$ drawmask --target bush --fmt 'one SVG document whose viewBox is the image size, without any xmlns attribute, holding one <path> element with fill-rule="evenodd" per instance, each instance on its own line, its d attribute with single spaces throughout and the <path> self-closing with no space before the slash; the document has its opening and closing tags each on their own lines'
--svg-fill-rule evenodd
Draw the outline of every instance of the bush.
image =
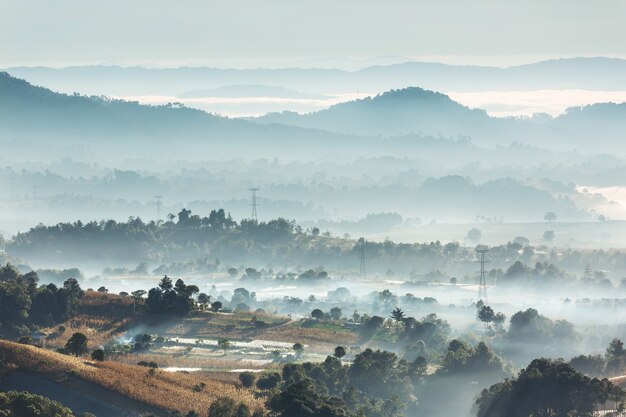
<svg viewBox="0 0 626 417">
<path fill-rule="evenodd" d="M 250 417 L 251 415 L 249 410 L 247 406 L 243 403 L 237 404 L 232 398 L 224 397 L 220 397 L 210 406 L 209 410 L 208 417 Z"/>
<path fill-rule="evenodd" d="M 282 379 L 280 373 L 271 373 L 263 375 L 259 378 L 256 384 L 257 388 L 265 390 L 273 389 L 280 383 Z"/>
<path fill-rule="evenodd" d="M 243 387 L 249 388 L 253 386 L 256 380 L 256 376 L 254 373 L 250 372 L 243 372 L 239 375 L 239 379 Z"/>
<path fill-rule="evenodd" d="M 82 333 L 77 332 L 73 334 L 67 342 L 65 346 L 65 351 L 69 354 L 77 356 L 82 356 L 88 352 L 88 340 L 86 336 Z"/>
<path fill-rule="evenodd" d="M 97 349 L 93 351 L 91 355 L 91 359 L 95 361 L 104 361 L 105 357 L 105 355 L 104 350 L 100 349 Z"/>
</svg>

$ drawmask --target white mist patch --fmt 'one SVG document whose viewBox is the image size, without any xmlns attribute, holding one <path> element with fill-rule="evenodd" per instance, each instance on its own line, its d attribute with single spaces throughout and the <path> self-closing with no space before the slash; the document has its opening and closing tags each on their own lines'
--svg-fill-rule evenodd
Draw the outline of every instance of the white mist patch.
<svg viewBox="0 0 626 417">
<path fill-rule="evenodd" d="M 446 92 L 452 99 L 468 107 L 484 109 L 490 115 L 496 117 L 525 116 L 531 116 L 536 113 L 546 113 L 552 116 L 557 116 L 563 113 L 567 108 L 605 102 L 626 102 L 626 91 L 603 91 L 581 90 L 533 90 L 529 91 L 487 91 L 465 92 Z"/>
<path fill-rule="evenodd" d="M 202 110 L 212 113 L 230 117 L 250 117 L 261 116 L 270 112 L 291 111 L 301 113 L 307 113 L 322 110 L 336 104 L 368 96 L 362 93 L 331 94 L 326 98 L 315 99 L 286 97 L 203 97 L 185 98 L 176 96 L 158 95 L 128 96 L 118 96 L 114 98 L 132 101 L 136 101 L 142 104 L 155 105 L 162 105 L 170 103 L 181 103 L 188 107 Z"/>
<path fill-rule="evenodd" d="M 606 187 L 586 186 L 578 186 L 577 191 L 591 199 L 596 195 L 600 195 L 606 199 L 606 201 L 598 203 L 593 208 L 596 213 L 602 214 L 611 219 L 618 219 L 622 220 L 626 219 L 626 186 L 610 186 Z"/>
<path fill-rule="evenodd" d="M 202 368 L 179 367 L 166 367 L 160 369 L 166 372 L 198 372 L 202 370 Z"/>
</svg>

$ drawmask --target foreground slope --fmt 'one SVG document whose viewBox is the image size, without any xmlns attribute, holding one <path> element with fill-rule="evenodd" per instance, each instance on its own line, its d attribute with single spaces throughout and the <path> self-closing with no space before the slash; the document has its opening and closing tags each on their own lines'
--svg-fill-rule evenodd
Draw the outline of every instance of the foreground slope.
<svg viewBox="0 0 626 417">
<path fill-rule="evenodd" d="M 192 410 L 203 413 L 207 411 L 213 401 L 220 397 L 226 396 L 245 403 L 253 410 L 263 407 L 262 402 L 254 398 L 251 392 L 238 389 L 233 386 L 190 374 L 176 373 L 168 373 L 160 371 L 152 372 L 148 368 L 114 362 L 94 362 L 61 354 L 32 346 L 18 344 L 0 339 L 0 356 L 5 370 L 15 369 L 42 377 L 55 379 L 62 375 L 72 375 L 112 392 L 146 404 L 147 408 L 155 407 L 162 410 L 179 412 L 185 414 Z M 201 383 L 206 384 L 202 391 L 193 388 Z"/>
</svg>

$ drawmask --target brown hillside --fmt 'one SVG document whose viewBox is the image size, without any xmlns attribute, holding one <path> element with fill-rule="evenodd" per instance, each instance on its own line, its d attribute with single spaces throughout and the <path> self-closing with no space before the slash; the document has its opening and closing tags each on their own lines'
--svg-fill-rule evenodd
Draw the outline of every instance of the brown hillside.
<svg viewBox="0 0 626 417">
<path fill-rule="evenodd" d="M 71 375 L 94 383 L 104 388 L 153 406 L 166 410 L 177 411 L 185 414 L 192 410 L 205 414 L 216 397 L 227 396 L 245 403 L 253 410 L 264 407 L 262 401 L 255 399 L 253 394 L 249 391 L 209 379 L 206 376 L 180 373 L 169 373 L 157 370 L 153 371 L 143 367 L 107 361 L 103 362 L 94 362 L 31 346 L 0 340 L 0 363 L 4 364 L 4 370 L 19 369 L 58 380 L 62 375 Z"/>
</svg>

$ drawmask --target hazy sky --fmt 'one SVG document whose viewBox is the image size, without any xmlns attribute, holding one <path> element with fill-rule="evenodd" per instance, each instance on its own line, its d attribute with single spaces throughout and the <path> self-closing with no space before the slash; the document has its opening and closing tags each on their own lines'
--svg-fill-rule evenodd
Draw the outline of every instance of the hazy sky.
<svg viewBox="0 0 626 417">
<path fill-rule="evenodd" d="M 102 63 L 165 65 L 204 64 L 223 66 L 349 65 L 335 58 L 359 59 L 386 56 L 392 61 L 408 57 L 441 61 L 506 65 L 550 57 L 599 55 L 626 57 L 626 0 L 378 0 L 227 0 L 223 1 L 191 0 L 0 0 L 0 66 L 27 65 L 64 65 Z"/>
</svg>

